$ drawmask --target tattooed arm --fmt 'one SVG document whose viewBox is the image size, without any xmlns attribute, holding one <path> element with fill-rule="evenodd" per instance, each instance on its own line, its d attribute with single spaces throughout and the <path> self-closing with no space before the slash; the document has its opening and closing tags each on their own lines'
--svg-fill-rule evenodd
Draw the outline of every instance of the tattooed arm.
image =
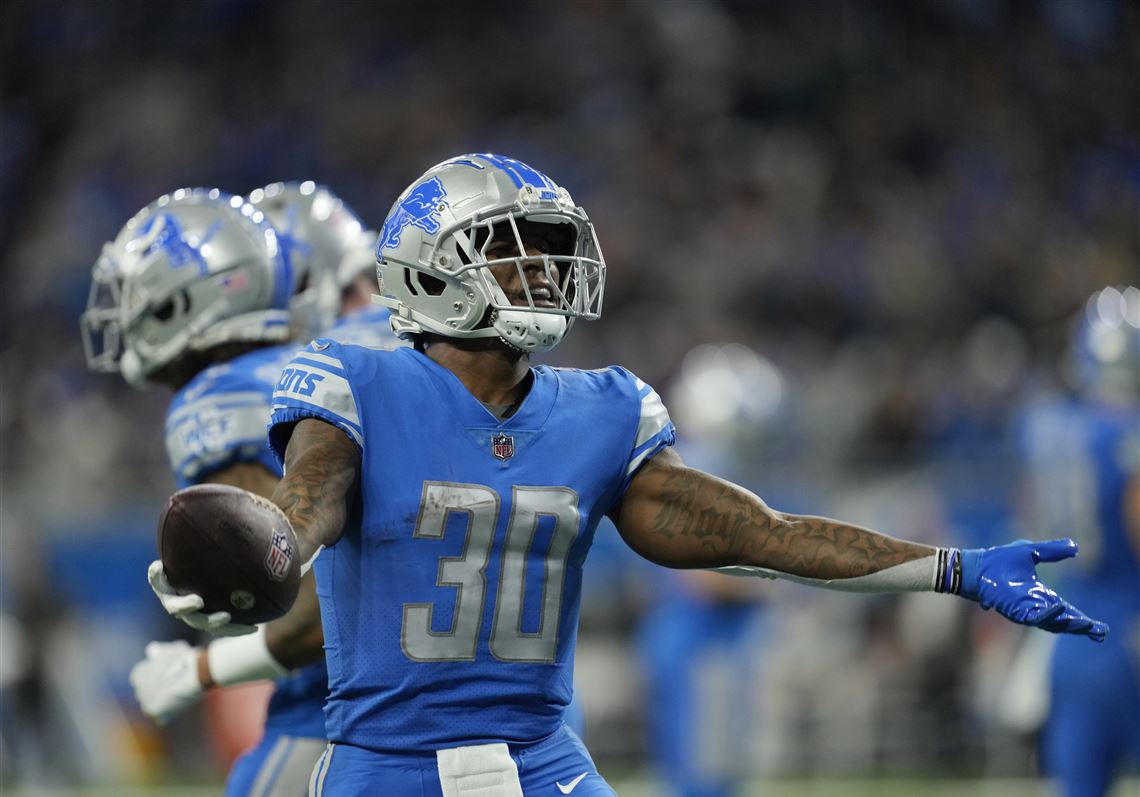
<svg viewBox="0 0 1140 797">
<path fill-rule="evenodd" d="M 935 589 L 935 569 L 938 564 L 940 549 L 894 538 L 838 520 L 777 512 L 744 488 L 684 465 L 676 451 L 667 448 L 655 455 L 638 471 L 614 516 L 617 527 L 628 544 L 644 558 L 672 568 L 759 567 L 780 576 L 841 589 Z M 886 586 L 881 579 L 865 578 L 894 567 Z"/>
<path fill-rule="evenodd" d="M 362 468 L 360 451 L 344 432 L 324 421 L 308 418 L 298 422 L 292 432 L 285 454 L 285 473 L 271 498 L 287 515 L 297 535 L 302 561 L 308 561 L 321 546 L 334 544 L 342 534 Z"/>
<path fill-rule="evenodd" d="M 632 480 L 624 497 L 612 513 L 621 535 L 635 551 L 654 562 L 674 568 L 718 568 L 736 575 L 760 575 L 846 591 L 867 592 L 933 591 L 954 593 L 993 609 L 1011 621 L 1059 633 L 1080 634 L 1101 642 L 1109 630 L 1106 624 L 1088 617 L 1039 580 L 1035 568 L 1039 562 L 1057 562 L 1075 555 L 1078 547 L 1070 538 L 1036 543 L 1023 540 L 992 548 L 962 550 L 931 547 L 893 538 L 837 520 L 777 512 L 745 489 L 686 466 L 672 449 L 666 448 L 645 463 Z"/>
</svg>

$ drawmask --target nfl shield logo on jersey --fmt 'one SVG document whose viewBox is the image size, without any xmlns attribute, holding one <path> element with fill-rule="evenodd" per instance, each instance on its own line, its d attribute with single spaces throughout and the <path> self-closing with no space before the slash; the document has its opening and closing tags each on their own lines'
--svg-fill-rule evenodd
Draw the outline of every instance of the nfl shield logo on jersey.
<svg viewBox="0 0 1140 797">
<path fill-rule="evenodd" d="M 293 556 L 293 551 L 284 533 L 274 530 L 271 544 L 265 562 L 266 569 L 273 580 L 282 581 L 286 579 Z"/>
<path fill-rule="evenodd" d="M 514 456 L 514 441 L 512 436 L 499 433 L 491 437 L 491 447 L 493 455 L 500 460 L 506 460 Z"/>
</svg>

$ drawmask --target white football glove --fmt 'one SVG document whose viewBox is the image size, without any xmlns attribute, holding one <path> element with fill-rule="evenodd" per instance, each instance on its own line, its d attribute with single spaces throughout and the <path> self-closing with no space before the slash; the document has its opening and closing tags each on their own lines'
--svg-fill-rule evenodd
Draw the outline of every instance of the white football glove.
<svg viewBox="0 0 1140 797">
<path fill-rule="evenodd" d="M 145 657 L 132 668 L 129 679 L 143 712 L 160 724 L 165 724 L 197 703 L 204 693 L 197 673 L 197 663 L 200 650 L 183 641 L 168 642 L 150 642 L 145 649 Z"/>
<path fill-rule="evenodd" d="M 175 617 L 193 628 L 218 636 L 237 636 L 256 632 L 256 626 L 236 623 L 232 623 L 230 613 L 221 611 L 208 614 L 201 611 L 204 605 L 202 597 L 193 593 L 179 594 L 170 584 L 164 571 L 161 560 L 154 560 L 148 568 L 148 581 L 168 614 Z"/>
</svg>

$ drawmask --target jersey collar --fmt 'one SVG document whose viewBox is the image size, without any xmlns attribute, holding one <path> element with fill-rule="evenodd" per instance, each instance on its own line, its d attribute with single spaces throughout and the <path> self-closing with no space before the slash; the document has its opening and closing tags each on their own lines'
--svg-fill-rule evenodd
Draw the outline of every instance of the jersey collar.
<svg viewBox="0 0 1140 797">
<path fill-rule="evenodd" d="M 558 381 L 552 370 L 545 366 L 530 367 L 532 383 L 528 393 L 514 414 L 502 421 L 496 417 L 470 392 L 455 374 L 423 353 L 408 348 L 401 350 L 413 357 L 432 377 L 432 381 L 443 398 L 456 409 L 458 423 L 467 428 L 534 430 L 542 429 L 553 408 L 558 392 Z"/>
</svg>

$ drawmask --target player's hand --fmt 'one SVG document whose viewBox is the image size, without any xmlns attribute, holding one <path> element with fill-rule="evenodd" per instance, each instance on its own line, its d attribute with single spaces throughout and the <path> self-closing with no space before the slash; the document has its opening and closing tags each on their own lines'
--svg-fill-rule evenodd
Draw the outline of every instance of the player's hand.
<svg viewBox="0 0 1140 797">
<path fill-rule="evenodd" d="M 223 611 L 208 613 L 202 611 L 204 604 L 202 597 L 193 593 L 179 593 L 171 586 L 163 568 L 161 560 L 154 560 L 148 568 L 148 581 L 167 613 L 194 628 L 218 636 L 236 636 L 256 632 L 256 626 L 231 622 L 231 614 Z"/>
<path fill-rule="evenodd" d="M 960 595 L 978 601 L 985 610 L 992 608 L 1011 621 L 1057 633 L 1083 634 L 1098 642 L 1103 641 L 1109 630 L 1107 624 L 1092 619 L 1074 607 L 1038 578 L 1034 567 L 1041 562 L 1056 562 L 1075 556 L 1079 548 L 1071 538 L 1043 542 L 1018 541 L 994 548 L 961 550 L 962 583 Z"/>
<path fill-rule="evenodd" d="M 160 724 L 165 724 L 198 702 L 204 692 L 198 676 L 197 665 L 200 650 L 183 641 L 168 642 L 152 642 L 147 645 L 144 658 L 133 667 L 130 673 L 130 682 L 143 712 Z"/>
</svg>

